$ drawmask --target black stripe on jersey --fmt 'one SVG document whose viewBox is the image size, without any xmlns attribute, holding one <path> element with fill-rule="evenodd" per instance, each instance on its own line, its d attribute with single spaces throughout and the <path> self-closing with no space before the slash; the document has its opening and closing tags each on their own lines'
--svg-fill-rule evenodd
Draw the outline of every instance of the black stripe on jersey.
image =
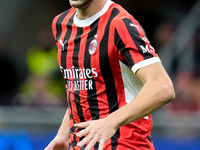
<svg viewBox="0 0 200 150">
<path fill-rule="evenodd" d="M 133 40 L 137 48 L 142 55 L 144 59 L 147 59 L 153 57 L 153 56 L 152 54 L 148 52 L 144 53 L 143 52 L 140 46 L 146 47 L 146 44 L 145 43 L 140 36 L 138 31 L 135 27 L 131 27 L 130 24 L 130 23 L 135 24 L 129 19 L 126 18 L 124 19 L 123 20 L 127 28 L 129 33 Z"/>
<path fill-rule="evenodd" d="M 82 149 L 79 150 L 84 150 L 86 147 L 86 145 L 80 148 Z"/>
<path fill-rule="evenodd" d="M 70 107 L 71 111 L 70 115 L 72 119 L 73 118 L 72 107 L 70 99 L 70 94 L 72 93 L 68 92 L 67 91 L 68 95 L 67 101 L 68 99 L 67 103 L 68 101 L 68 106 Z"/>
<path fill-rule="evenodd" d="M 67 40 L 68 41 L 69 39 L 72 31 L 72 27 L 71 26 L 73 22 L 74 21 L 70 21 L 73 20 L 74 14 L 70 17 L 68 24 L 67 22 L 67 31 L 65 35 L 64 40 L 63 42 Z M 66 59 L 67 53 L 68 42 L 67 42 L 64 46 L 64 51 L 62 51 L 61 58 L 61 66 L 64 68 L 68 67 L 66 65 L 67 59 L 66 61 L 67 57 Z M 65 79 L 66 85 L 67 83 L 67 79 Z"/>
<path fill-rule="evenodd" d="M 56 24 L 60 25 L 58 29 L 57 27 L 57 32 L 56 39 L 59 40 L 61 35 L 62 30 L 61 23 L 63 22 L 60 22 L 61 20 L 64 21 L 63 20 L 66 16 L 68 14 L 69 10 L 65 12 L 59 17 L 59 18 Z M 67 27 L 68 27 L 67 30 L 66 34 L 64 38 L 64 41 L 69 39 L 72 31 L 71 24 L 72 26 L 73 21 L 74 13 L 70 18 L 69 20 L 70 24 L 66 23 L 68 24 Z M 64 68 L 66 68 L 66 59 L 67 51 L 62 51 L 60 58 L 61 56 L 61 66 Z M 73 119 L 73 117 L 72 108 L 70 100 L 70 91 L 68 94 L 67 100 L 68 98 L 68 104 L 71 109 L 71 114 L 70 114 Z M 65 44 L 65 49 L 66 49 L 68 45 L 67 45 L 68 43 Z M 65 79 L 66 84 L 67 84 L 67 80 Z M 58 35 L 58 31 L 60 32 Z"/>
<path fill-rule="evenodd" d="M 77 132 L 75 130 L 77 129 L 73 126 L 74 127 L 70 128 L 70 132 L 69 137 L 70 139 L 70 134 L 73 134 L 73 140 L 70 144 L 69 142 L 70 146 L 69 144 L 69 150 L 72 146 L 73 150 L 76 150 L 77 145 L 77 141 L 76 138 L 77 138 L 75 134 L 73 133 Z M 80 148 L 80 150 L 84 150 L 86 147 L 86 145 L 84 145 L 84 146 Z M 84 138 L 85 137 L 81 137 L 80 139 L 79 137 L 79 141 L 83 140 Z"/>
<path fill-rule="evenodd" d="M 99 119 L 99 110 L 97 98 L 96 91 L 97 91 L 96 88 L 95 80 L 92 77 L 93 88 L 92 90 L 88 90 L 87 93 L 87 97 L 89 105 L 89 107 L 92 117 L 93 120 Z M 84 68 L 91 68 L 91 55 L 89 53 L 89 48 L 90 42 L 94 39 L 94 35 L 98 34 L 97 33 L 97 29 L 99 20 L 98 18 L 95 22 L 90 25 L 91 30 L 90 31 L 88 34 L 86 46 L 85 52 L 84 63 Z"/>
<path fill-rule="evenodd" d="M 115 8 L 112 11 L 111 15 L 106 26 L 105 30 L 104 35 L 100 44 L 100 56 L 99 56 L 101 72 L 104 79 L 105 84 L 106 86 L 106 90 L 109 107 L 109 113 L 111 113 L 118 109 L 119 108 L 118 103 L 118 101 L 117 94 L 113 77 L 110 65 L 108 54 L 108 45 L 109 29 L 111 22 L 114 18 L 116 16 L 119 14 L 119 10 Z M 112 150 L 115 150 L 117 146 L 117 140 L 119 137 L 119 129 L 111 139 L 111 142 Z"/>
<path fill-rule="evenodd" d="M 70 18 L 67 24 L 67 30 L 66 34 L 64 38 L 64 41 L 62 42 L 68 41 L 71 35 L 72 29 L 73 20 L 75 13 L 70 17 Z M 68 44 L 68 42 L 66 42 L 65 46 L 64 44 L 64 49 L 67 50 Z M 65 64 L 66 66 L 66 62 L 64 62 Z"/>
<path fill-rule="evenodd" d="M 85 149 L 87 145 L 85 144 L 83 147 L 82 146 L 80 150 L 84 150 Z M 80 139 L 79 137 L 79 141 L 81 141 L 86 137 L 81 137 Z M 77 144 L 76 143 L 76 145 L 77 145 Z"/>
<path fill-rule="evenodd" d="M 72 58 L 73 56 L 73 63 L 74 69 L 79 69 L 78 58 L 80 48 L 81 36 L 83 33 L 83 28 L 77 28 L 77 32 L 76 36 L 74 40 L 74 45 L 75 45 L 73 54 Z M 74 96 L 75 94 L 74 100 L 76 104 L 77 109 L 77 113 L 81 121 L 81 122 L 85 122 L 85 121 L 82 108 L 80 104 L 79 90 L 75 91 L 74 92 Z M 80 79 L 74 78 L 74 81 L 76 82 Z"/>
<path fill-rule="evenodd" d="M 115 31 L 115 35 L 114 39 L 115 41 L 114 42 L 116 47 L 120 50 L 123 55 L 126 50 L 127 50 L 126 46 L 121 39 L 117 30 L 116 28 Z"/>
<path fill-rule="evenodd" d="M 66 48 L 68 47 L 68 43 L 66 43 L 64 48 L 65 50 L 66 51 L 62 51 L 60 58 L 61 56 L 61 66 L 64 68 L 66 68 L 66 60 L 67 52 Z M 66 27 L 68 27 L 67 30 L 66 35 L 65 33 L 64 41 L 69 40 L 72 30 L 71 26 L 73 22 L 69 22 L 71 23 Z M 73 110 L 71 105 L 70 96 L 71 98 L 71 93 L 70 92 L 66 92 L 68 93 L 68 97 L 67 98 L 69 106 L 71 109 L 71 114 L 70 114 L 73 119 L 73 112 L 72 114 Z M 72 15 L 69 20 L 73 20 L 74 15 Z M 67 79 L 65 79 L 65 83 L 67 84 Z"/>
<path fill-rule="evenodd" d="M 113 9 L 112 13 L 106 27 L 105 32 L 100 44 L 100 54 L 99 58 L 100 62 L 100 66 L 103 78 L 104 78 L 104 83 L 105 81 L 107 95 L 109 107 L 109 113 L 111 113 L 118 109 L 118 102 L 117 95 L 115 87 L 115 85 L 114 81 L 113 76 L 110 65 L 108 53 L 108 45 L 109 29 L 112 19 L 120 12 L 116 9 Z"/>
<path fill-rule="evenodd" d="M 59 18 L 58 19 L 56 25 L 57 34 L 56 35 L 56 41 L 57 43 L 60 37 L 62 32 L 62 28 L 61 24 L 68 13 L 70 11 L 68 10 L 64 12 L 63 12 Z"/>
<path fill-rule="evenodd" d="M 126 46 L 121 39 L 118 33 L 117 29 L 115 29 L 115 39 L 114 37 L 115 41 L 115 45 L 120 51 L 124 56 L 126 60 L 126 62 L 123 61 L 124 64 L 128 65 L 127 61 L 128 63 L 129 61 L 129 65 L 130 67 L 134 65 L 134 62 L 129 51 L 126 47 Z"/>
<path fill-rule="evenodd" d="M 75 150 L 75 146 L 77 145 L 76 139 L 76 135 L 75 137 L 74 135 L 73 140 L 70 144 L 71 147 L 72 145 L 73 150 Z M 70 127 L 70 132 L 69 137 L 70 139 L 70 134 L 71 134 L 75 133 L 75 129 L 74 125 L 71 129 Z"/>
</svg>

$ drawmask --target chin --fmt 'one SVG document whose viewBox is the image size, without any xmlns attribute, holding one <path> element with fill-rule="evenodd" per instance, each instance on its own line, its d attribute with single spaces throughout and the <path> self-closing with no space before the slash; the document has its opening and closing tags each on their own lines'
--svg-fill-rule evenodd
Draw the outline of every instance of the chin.
<svg viewBox="0 0 200 150">
<path fill-rule="evenodd" d="M 70 0 L 70 4 L 72 7 L 79 8 L 83 8 L 87 6 L 87 5 L 93 1 L 94 0 Z"/>
</svg>

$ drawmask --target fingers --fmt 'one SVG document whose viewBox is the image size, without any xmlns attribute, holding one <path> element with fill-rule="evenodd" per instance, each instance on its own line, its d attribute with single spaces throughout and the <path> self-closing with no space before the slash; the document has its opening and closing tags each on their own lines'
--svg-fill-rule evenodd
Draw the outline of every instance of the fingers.
<svg viewBox="0 0 200 150">
<path fill-rule="evenodd" d="M 88 121 L 90 122 L 85 122 L 77 124 L 76 124 L 73 126 L 77 128 L 81 129 L 79 128 L 85 128 L 83 129 L 75 135 L 79 138 L 80 138 L 84 136 L 86 136 L 78 143 L 77 144 L 78 147 L 82 147 L 87 143 L 89 143 L 85 150 L 89 150 L 98 142 L 98 138 L 96 137 L 94 137 L 94 135 L 88 132 L 90 132 L 89 125 L 93 122 L 91 121 L 92 122 Z"/>
<path fill-rule="evenodd" d="M 113 136 L 114 132 L 116 132 L 115 129 L 111 130 L 112 129 L 107 123 L 107 121 L 103 120 L 98 120 L 86 122 L 81 123 L 77 124 L 76 124 L 73 126 L 79 129 L 83 129 L 80 132 L 76 133 L 76 136 L 79 138 L 84 137 L 81 141 L 77 143 L 78 148 L 79 147 L 84 147 L 82 146 L 87 145 L 87 148 L 86 146 L 85 150 L 89 150 L 93 147 L 94 147 L 96 143 L 99 143 L 98 148 L 98 150 L 103 150 L 105 142 L 110 138 Z M 109 127 L 104 127 L 107 125 Z"/>
<path fill-rule="evenodd" d="M 74 128 L 75 127 L 79 129 L 83 129 L 77 133 L 76 136 L 80 138 L 88 134 L 89 131 L 87 127 L 90 125 L 90 122 L 82 122 L 84 123 L 74 124 Z"/>
<path fill-rule="evenodd" d="M 99 142 L 99 146 L 98 145 L 98 150 L 103 150 L 105 142 L 105 140 L 101 140 L 100 143 L 99 141 L 99 138 L 94 136 L 95 137 L 89 135 L 86 137 L 76 145 L 80 147 L 81 147 L 85 145 L 85 143 L 89 143 L 85 149 L 85 150 L 89 150 L 93 147 L 94 147 L 97 142 L 98 142 Z"/>
<path fill-rule="evenodd" d="M 82 147 L 87 143 L 89 143 L 92 138 L 92 137 L 93 136 L 89 135 L 85 137 L 78 143 L 77 142 L 77 146 Z"/>
<path fill-rule="evenodd" d="M 85 150 L 90 150 L 98 141 L 98 140 L 95 136 L 89 143 L 87 147 L 86 146 Z"/>
<path fill-rule="evenodd" d="M 103 150 L 105 142 L 105 140 L 101 140 L 99 143 L 99 147 L 98 150 Z"/>
<path fill-rule="evenodd" d="M 91 121 L 87 121 L 89 122 L 83 122 L 78 124 L 74 124 L 75 129 L 76 128 L 80 128 L 78 129 L 83 128 L 85 128 L 89 126 Z"/>
<path fill-rule="evenodd" d="M 75 135 L 79 138 L 80 138 L 88 134 L 88 129 L 87 128 L 80 131 Z"/>
</svg>

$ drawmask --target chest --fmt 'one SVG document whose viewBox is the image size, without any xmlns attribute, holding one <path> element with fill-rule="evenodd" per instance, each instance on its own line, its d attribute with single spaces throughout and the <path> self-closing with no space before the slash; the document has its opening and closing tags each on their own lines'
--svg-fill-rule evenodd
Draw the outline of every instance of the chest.
<svg viewBox="0 0 200 150">
<path fill-rule="evenodd" d="M 69 26 L 63 30 L 59 39 L 57 42 L 57 46 L 58 50 L 57 53 L 58 55 L 59 65 L 66 69 L 77 68 L 84 68 L 88 68 L 93 69 L 94 68 L 97 70 L 103 70 L 102 66 L 105 66 L 104 67 L 117 59 L 117 55 L 115 51 L 114 44 L 114 39 L 112 33 L 109 28 L 106 27 L 106 24 L 99 25 L 97 20 L 97 23 L 92 24 L 91 26 L 83 27 L 77 27 L 73 24 Z"/>
</svg>

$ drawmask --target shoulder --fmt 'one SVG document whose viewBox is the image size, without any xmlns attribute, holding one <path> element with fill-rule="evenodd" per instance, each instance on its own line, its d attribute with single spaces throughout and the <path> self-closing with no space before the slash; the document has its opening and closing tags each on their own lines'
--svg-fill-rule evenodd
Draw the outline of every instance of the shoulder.
<svg viewBox="0 0 200 150">
<path fill-rule="evenodd" d="M 130 20 L 132 22 L 138 23 L 138 21 L 132 16 L 134 15 L 132 15 L 125 9 L 120 5 L 115 3 L 113 3 L 110 7 L 109 11 L 113 11 L 111 12 L 111 16 L 115 16 L 113 18 L 113 26 L 117 26 L 121 24 L 118 23 L 123 22 L 123 20 Z"/>
<path fill-rule="evenodd" d="M 71 8 L 61 13 L 54 17 L 53 21 L 52 22 L 52 26 L 56 25 L 57 24 L 61 24 L 64 19 L 67 18 L 68 18 L 74 14 L 76 10 L 75 8 L 71 7 Z"/>
</svg>

